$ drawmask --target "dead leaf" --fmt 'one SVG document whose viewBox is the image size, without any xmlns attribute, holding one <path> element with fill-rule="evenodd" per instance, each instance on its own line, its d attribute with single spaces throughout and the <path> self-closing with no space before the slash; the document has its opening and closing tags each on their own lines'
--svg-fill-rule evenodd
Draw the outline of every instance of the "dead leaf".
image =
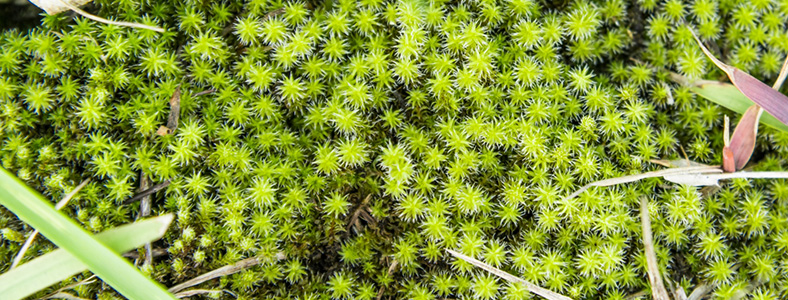
<svg viewBox="0 0 788 300">
<path fill-rule="evenodd" d="M 157 129 L 157 134 L 161 136 L 169 135 L 171 132 L 169 128 L 165 126 L 160 126 L 158 130 Z"/>
<path fill-rule="evenodd" d="M 758 129 L 758 123 L 763 110 L 759 105 L 753 105 L 747 110 L 738 123 L 730 140 L 730 146 L 729 148 L 732 153 L 736 171 L 741 170 L 749 161 L 755 147 Z"/>
<path fill-rule="evenodd" d="M 170 132 L 174 132 L 177 128 L 178 124 L 180 110 L 181 94 L 181 89 L 179 84 L 176 88 L 172 96 L 171 97 L 169 102 L 171 109 L 170 113 L 168 117 L 167 128 L 169 128 Z"/>
<path fill-rule="evenodd" d="M 692 31 L 694 37 L 704 53 L 714 64 L 725 72 L 731 81 L 744 95 L 767 111 L 784 124 L 788 125 L 788 97 L 745 72 L 724 63 L 715 57 Z"/>
</svg>

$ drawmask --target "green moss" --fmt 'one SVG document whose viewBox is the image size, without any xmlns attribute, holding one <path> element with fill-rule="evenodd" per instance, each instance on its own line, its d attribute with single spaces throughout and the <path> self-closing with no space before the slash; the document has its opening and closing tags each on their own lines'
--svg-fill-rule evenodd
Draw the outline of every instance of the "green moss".
<svg viewBox="0 0 788 300">
<path fill-rule="evenodd" d="M 142 176 L 172 184 L 153 196 L 153 214 L 177 212 L 177 220 L 158 247 L 169 252 L 143 269 L 167 286 L 254 255 L 286 256 L 200 287 L 230 290 L 240 298 L 371 299 L 382 293 L 385 297 L 423 299 L 437 298 L 528 299 L 523 286 L 506 283 L 445 256 L 444 249 L 453 248 L 555 291 L 580 299 L 620 299 L 648 287 L 636 208 L 640 195 L 648 195 L 662 271 L 689 290 L 702 282 L 717 283 L 716 297 L 731 297 L 753 282 L 762 282 L 751 294 L 758 299 L 784 298 L 787 280 L 781 266 L 788 241 L 785 205 L 788 193 L 785 181 L 734 180 L 712 193 L 652 180 L 609 189 L 592 189 L 571 201 L 562 198 L 590 181 L 654 169 L 645 159 L 682 157 L 681 148 L 696 162 L 720 163 L 722 114 L 732 114 L 667 81 L 666 69 L 694 78 L 719 79 L 721 75 L 698 49 L 689 30 L 693 28 L 728 62 L 768 82 L 776 77 L 786 51 L 786 1 L 595 1 L 480 0 L 476 1 L 223 1 L 158 1 L 154 4 L 115 0 L 96 0 L 92 10 L 102 16 L 166 27 L 166 34 L 99 24 L 79 17 L 47 16 L 39 27 L 23 32 L 8 29 L 0 34 L 0 157 L 4 167 L 54 200 L 87 177 L 94 180 L 66 210 L 88 229 L 96 232 L 135 219 L 140 204 L 121 204 L 138 190 Z M 0 208 L 0 271 L 7 267 L 30 229 Z M 755 168 L 774 170 L 786 167 L 787 135 L 764 127 L 757 151 L 765 157 Z M 172 136 L 157 136 L 156 130 L 167 123 L 169 99 L 179 85 L 182 91 L 180 122 Z M 112 299 L 114 292 L 96 284 L 77 288 L 78 296 Z M 49 251 L 51 246 L 39 240 L 33 250 Z"/>
</svg>

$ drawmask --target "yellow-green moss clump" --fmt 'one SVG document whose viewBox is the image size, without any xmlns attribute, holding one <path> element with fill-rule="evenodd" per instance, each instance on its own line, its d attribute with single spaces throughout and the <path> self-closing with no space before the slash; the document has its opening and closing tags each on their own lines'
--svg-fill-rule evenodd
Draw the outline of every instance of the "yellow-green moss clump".
<svg viewBox="0 0 788 300">
<path fill-rule="evenodd" d="M 168 251 L 143 270 L 167 286 L 256 254 L 273 258 L 269 262 L 199 287 L 233 291 L 239 298 L 357 299 L 438 298 L 525 299 L 531 297 L 522 286 L 511 285 L 446 256 L 444 248 L 456 249 L 557 292 L 579 299 L 620 299 L 648 287 L 638 219 L 638 198 L 649 196 L 659 258 L 666 275 L 689 290 L 702 283 L 717 284 L 714 295 L 722 300 L 746 291 L 755 299 L 787 298 L 788 184 L 783 180 L 733 180 L 717 191 L 675 186 L 656 179 L 612 188 L 594 189 L 571 201 L 563 197 L 590 181 L 654 169 L 647 159 L 681 157 L 682 147 L 693 161 L 719 163 L 723 114 L 735 115 L 668 81 L 670 70 L 692 78 L 722 79 L 694 42 L 689 25 L 726 61 L 770 83 L 788 51 L 788 0 L 620 0 L 542 1 L 530 0 L 404 1 L 377 0 L 297 1 L 97 0 L 87 9 L 105 17 L 166 27 L 166 34 L 102 24 L 66 14 L 45 17 L 41 26 L 26 33 L 7 29 L 0 36 L 0 113 L 2 166 L 54 200 L 86 178 L 93 180 L 65 210 L 94 233 L 136 219 L 139 203 L 122 204 L 137 192 L 143 173 L 155 183 L 171 180 L 170 186 L 153 197 L 153 214 L 173 212 L 178 216 L 165 238 L 153 246 Z M 778 170 L 786 165 L 788 134 L 762 127 L 755 169 Z M 30 229 L 1 208 L 0 271 L 6 270 Z M 179 125 L 173 135 L 157 136 L 156 130 L 167 123 L 170 97 L 179 85 L 183 92 Z M 106 286 L 94 284 L 77 288 L 77 296 L 108 298 L 115 294 Z M 54 248 L 41 240 L 27 253 L 34 256 Z"/>
</svg>

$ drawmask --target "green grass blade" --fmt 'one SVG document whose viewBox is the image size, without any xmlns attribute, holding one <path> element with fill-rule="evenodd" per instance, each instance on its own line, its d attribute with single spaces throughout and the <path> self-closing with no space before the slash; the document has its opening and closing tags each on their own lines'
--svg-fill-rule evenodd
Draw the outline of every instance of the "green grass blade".
<svg viewBox="0 0 788 300">
<path fill-rule="evenodd" d="M 693 92 L 708 100 L 738 113 L 743 114 L 751 106 L 756 104 L 738 90 L 734 85 L 715 81 L 710 81 L 702 80 L 691 84 Z M 764 111 L 759 123 L 787 132 L 788 132 L 788 127 L 766 111 Z"/>
<path fill-rule="evenodd" d="M 28 296 L 51 285 L 66 279 L 85 270 L 87 266 L 68 252 L 62 249 L 58 249 L 21 265 L 15 269 L 0 275 L 0 294 L 6 299 L 20 299 Z M 173 214 L 168 214 L 111 229 L 95 235 L 95 238 L 117 253 L 129 251 L 147 243 L 161 238 L 166 231 L 173 218 Z"/>
<path fill-rule="evenodd" d="M 140 271 L 104 244 L 98 241 L 90 234 L 79 226 L 72 220 L 54 209 L 52 205 L 39 194 L 28 187 L 3 168 L 0 172 L 0 203 L 16 215 L 23 221 L 35 228 L 43 235 L 58 246 L 73 255 L 88 267 L 87 268 L 124 296 L 132 300 L 163 299 L 175 299 L 164 287 L 143 275 Z"/>
</svg>

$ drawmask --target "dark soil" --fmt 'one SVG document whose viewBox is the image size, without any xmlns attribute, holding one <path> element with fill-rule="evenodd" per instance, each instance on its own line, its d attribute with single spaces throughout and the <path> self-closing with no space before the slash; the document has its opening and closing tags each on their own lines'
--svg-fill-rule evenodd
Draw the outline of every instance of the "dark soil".
<svg viewBox="0 0 788 300">
<path fill-rule="evenodd" d="M 23 2 L 12 0 L 7 3 L 0 1 L 0 30 L 5 30 L 15 28 L 23 31 L 39 25 L 42 18 L 40 14 L 44 12 L 35 6 L 26 1 Z"/>
</svg>

